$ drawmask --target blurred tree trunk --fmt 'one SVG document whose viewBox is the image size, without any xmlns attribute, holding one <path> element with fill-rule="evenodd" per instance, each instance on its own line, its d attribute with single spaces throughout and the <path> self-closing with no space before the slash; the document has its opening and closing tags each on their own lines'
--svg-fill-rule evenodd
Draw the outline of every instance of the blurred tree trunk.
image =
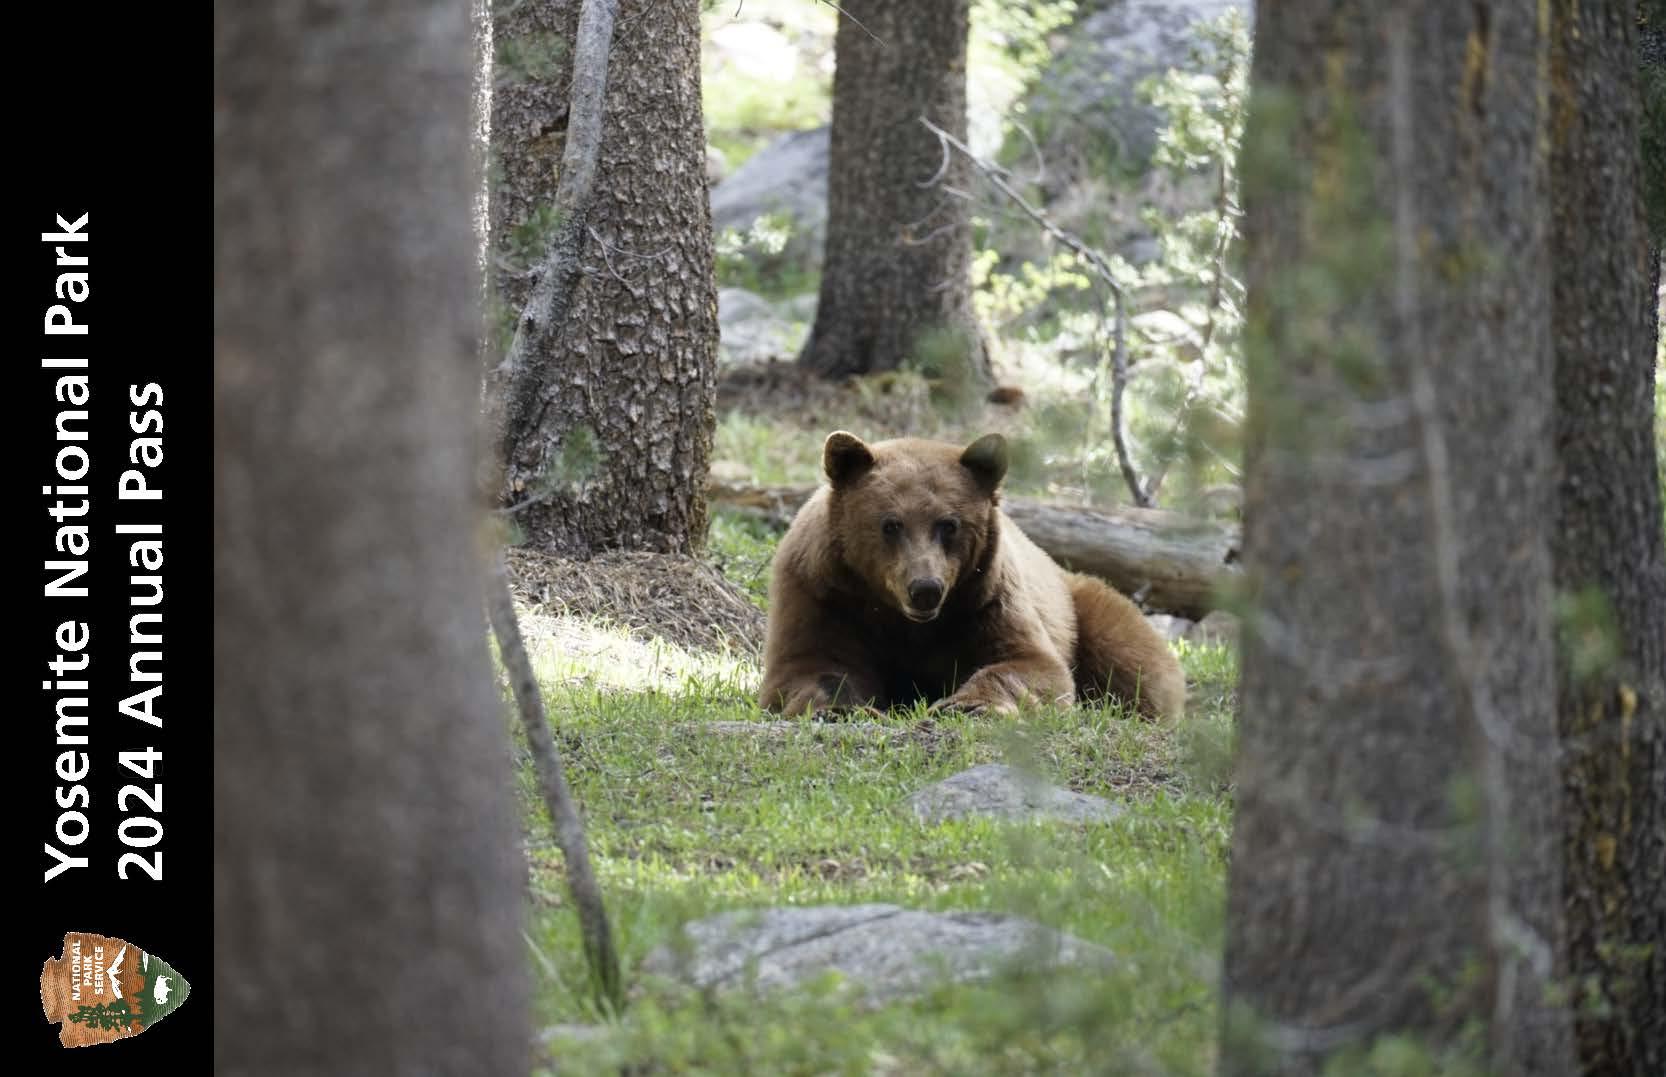
<svg viewBox="0 0 1666 1077">
<path fill-rule="evenodd" d="M 946 151 L 919 121 L 922 116 L 964 142 L 967 129 L 966 74 L 970 0 L 919 0 L 905 5 L 881 0 L 843 2 L 837 28 L 825 254 L 815 323 L 799 360 L 820 375 L 833 378 L 894 369 L 907 357 L 947 380 L 978 386 L 990 380 L 989 357 L 971 305 L 971 226 L 969 205 L 941 188 L 969 189 L 972 169 L 961 154 Z"/>
<path fill-rule="evenodd" d="M 1561 468 L 1552 548 L 1557 591 L 1568 604 L 1558 701 L 1564 751 L 1565 864 L 1570 966 L 1579 1012 L 1577 1039 L 1582 1069 L 1588 1074 L 1666 1074 L 1666 549 L 1654 437 L 1657 255 L 1652 253 L 1646 225 L 1640 157 L 1637 12 L 1632 0 L 1554 0 L 1552 7 L 1552 251 L 1555 348 L 1555 445 Z"/>
<path fill-rule="evenodd" d="M 1553 502 L 1546 163 L 1541 149 L 1544 42 L 1531 0 L 1292 1 L 1258 6 L 1244 172 L 1249 401 L 1244 556 L 1250 587 L 1242 665 L 1236 820 L 1230 865 L 1221 1070 L 1230 1074 L 1363 1072 L 1361 1055 L 1388 1036 L 1420 1046 L 1443 1072 L 1463 1059 L 1489 1073 L 1566 1074 L 1573 1062 L 1567 1013 L 1548 999 L 1562 945 L 1556 727 L 1548 526 Z"/>
<path fill-rule="evenodd" d="M 374 1 L 352 5 L 215 5 L 215 1070 L 221 1074 L 525 1073 L 530 1061 L 530 1029 L 521 935 L 523 882 L 500 705 L 494 697 L 481 617 L 472 481 L 476 330 L 470 232 L 470 37 L 467 5 Z"/>
<path fill-rule="evenodd" d="M 707 519 L 703 493 L 713 439 L 717 332 L 714 267 L 700 90 L 699 0 L 621 0 L 615 25 L 593 199 L 584 224 L 579 273 L 563 323 L 532 348 L 525 367 L 488 390 L 506 394 L 502 444 L 510 503 L 529 503 L 515 518 L 530 545 L 572 555 L 617 547 L 686 552 L 703 542 Z M 494 29 L 496 72 L 492 112 L 495 321 L 500 355 L 556 226 L 552 203 L 566 130 L 571 58 L 580 5 L 578 0 L 528 0 L 498 16 Z"/>
</svg>

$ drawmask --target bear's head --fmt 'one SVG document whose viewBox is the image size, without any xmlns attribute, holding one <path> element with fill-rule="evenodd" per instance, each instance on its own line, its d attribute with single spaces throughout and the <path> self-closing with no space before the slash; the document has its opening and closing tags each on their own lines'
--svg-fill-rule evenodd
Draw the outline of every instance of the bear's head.
<svg viewBox="0 0 1666 1077">
<path fill-rule="evenodd" d="M 918 439 L 901 439 L 868 444 L 849 432 L 835 431 L 824 443 L 824 468 L 832 486 L 830 520 L 840 557 L 867 589 L 912 622 L 923 623 L 935 620 L 958 586 L 965 587 L 983 567 L 993 546 L 998 489 L 1009 465 L 1006 440 L 998 434 L 985 435 L 965 447 Z"/>
</svg>

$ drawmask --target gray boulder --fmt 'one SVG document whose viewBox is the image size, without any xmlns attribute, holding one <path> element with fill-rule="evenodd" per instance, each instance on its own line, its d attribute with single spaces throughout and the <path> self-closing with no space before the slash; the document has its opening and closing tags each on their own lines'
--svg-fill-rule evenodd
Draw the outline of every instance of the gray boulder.
<svg viewBox="0 0 1666 1077">
<path fill-rule="evenodd" d="M 1235 10 L 1253 18 L 1253 0 L 1113 0 L 1080 17 L 1026 100 L 1026 111 L 1042 131 L 1041 145 L 1050 168 L 1056 161 L 1066 173 L 1083 150 L 1106 159 L 1084 163 L 1100 167 L 1111 162 L 1136 172 L 1144 169 L 1155 149 L 1164 117 L 1137 92 L 1140 81 L 1173 68 L 1191 67 L 1191 51 L 1198 42 L 1192 27 Z"/>
<path fill-rule="evenodd" d="M 718 291 L 719 357 L 721 361 L 735 363 L 794 357 L 801 348 L 809 325 L 783 306 L 779 307 L 755 293 L 739 288 L 725 288 Z"/>
<path fill-rule="evenodd" d="M 760 217 L 774 214 L 784 217 L 792 230 L 783 251 L 771 257 L 781 263 L 807 268 L 820 265 L 827 218 L 827 187 L 830 129 L 825 126 L 784 135 L 755 154 L 711 191 L 711 208 L 714 230 L 720 234 L 730 228 L 745 234 Z"/>
<path fill-rule="evenodd" d="M 751 986 L 760 991 L 789 989 L 806 984 L 832 970 L 870 1005 L 888 1003 L 923 993 L 942 983 L 983 980 L 1010 969 L 1043 969 L 1064 966 L 1109 967 L 1115 959 L 1107 949 L 1019 917 L 985 913 L 929 913 L 883 904 L 847 906 L 786 907 L 723 913 L 684 925 L 681 946 L 662 945 L 647 956 L 642 971 L 677 978 L 702 988 L 737 988 Z"/>
<path fill-rule="evenodd" d="M 1118 816 L 1126 809 L 1105 799 L 1051 786 L 1008 765 L 984 763 L 916 791 L 905 801 L 919 821 L 930 824 L 977 815 L 1012 821 L 1106 822 Z"/>
</svg>

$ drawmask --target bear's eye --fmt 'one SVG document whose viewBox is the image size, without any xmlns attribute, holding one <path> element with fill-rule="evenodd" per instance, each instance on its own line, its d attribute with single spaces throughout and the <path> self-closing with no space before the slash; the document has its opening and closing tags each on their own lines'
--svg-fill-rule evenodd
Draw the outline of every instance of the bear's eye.
<svg viewBox="0 0 1666 1077">
<path fill-rule="evenodd" d="M 936 527 L 940 540 L 947 542 L 954 538 L 958 530 L 958 521 L 946 518 L 938 521 Z"/>
<path fill-rule="evenodd" d="M 888 538 L 895 538 L 902 533 L 903 527 L 901 521 L 895 518 L 888 518 L 882 522 L 882 530 L 884 535 Z"/>
</svg>

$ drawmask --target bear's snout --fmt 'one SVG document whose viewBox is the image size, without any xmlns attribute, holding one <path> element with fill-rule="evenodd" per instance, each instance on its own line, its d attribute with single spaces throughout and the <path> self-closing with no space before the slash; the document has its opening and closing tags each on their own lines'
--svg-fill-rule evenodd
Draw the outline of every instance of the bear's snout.
<svg viewBox="0 0 1666 1077">
<path fill-rule="evenodd" d="M 944 591 L 942 581 L 934 578 L 916 578 L 908 584 L 908 602 L 913 611 L 925 613 L 934 612 L 941 603 Z"/>
</svg>

